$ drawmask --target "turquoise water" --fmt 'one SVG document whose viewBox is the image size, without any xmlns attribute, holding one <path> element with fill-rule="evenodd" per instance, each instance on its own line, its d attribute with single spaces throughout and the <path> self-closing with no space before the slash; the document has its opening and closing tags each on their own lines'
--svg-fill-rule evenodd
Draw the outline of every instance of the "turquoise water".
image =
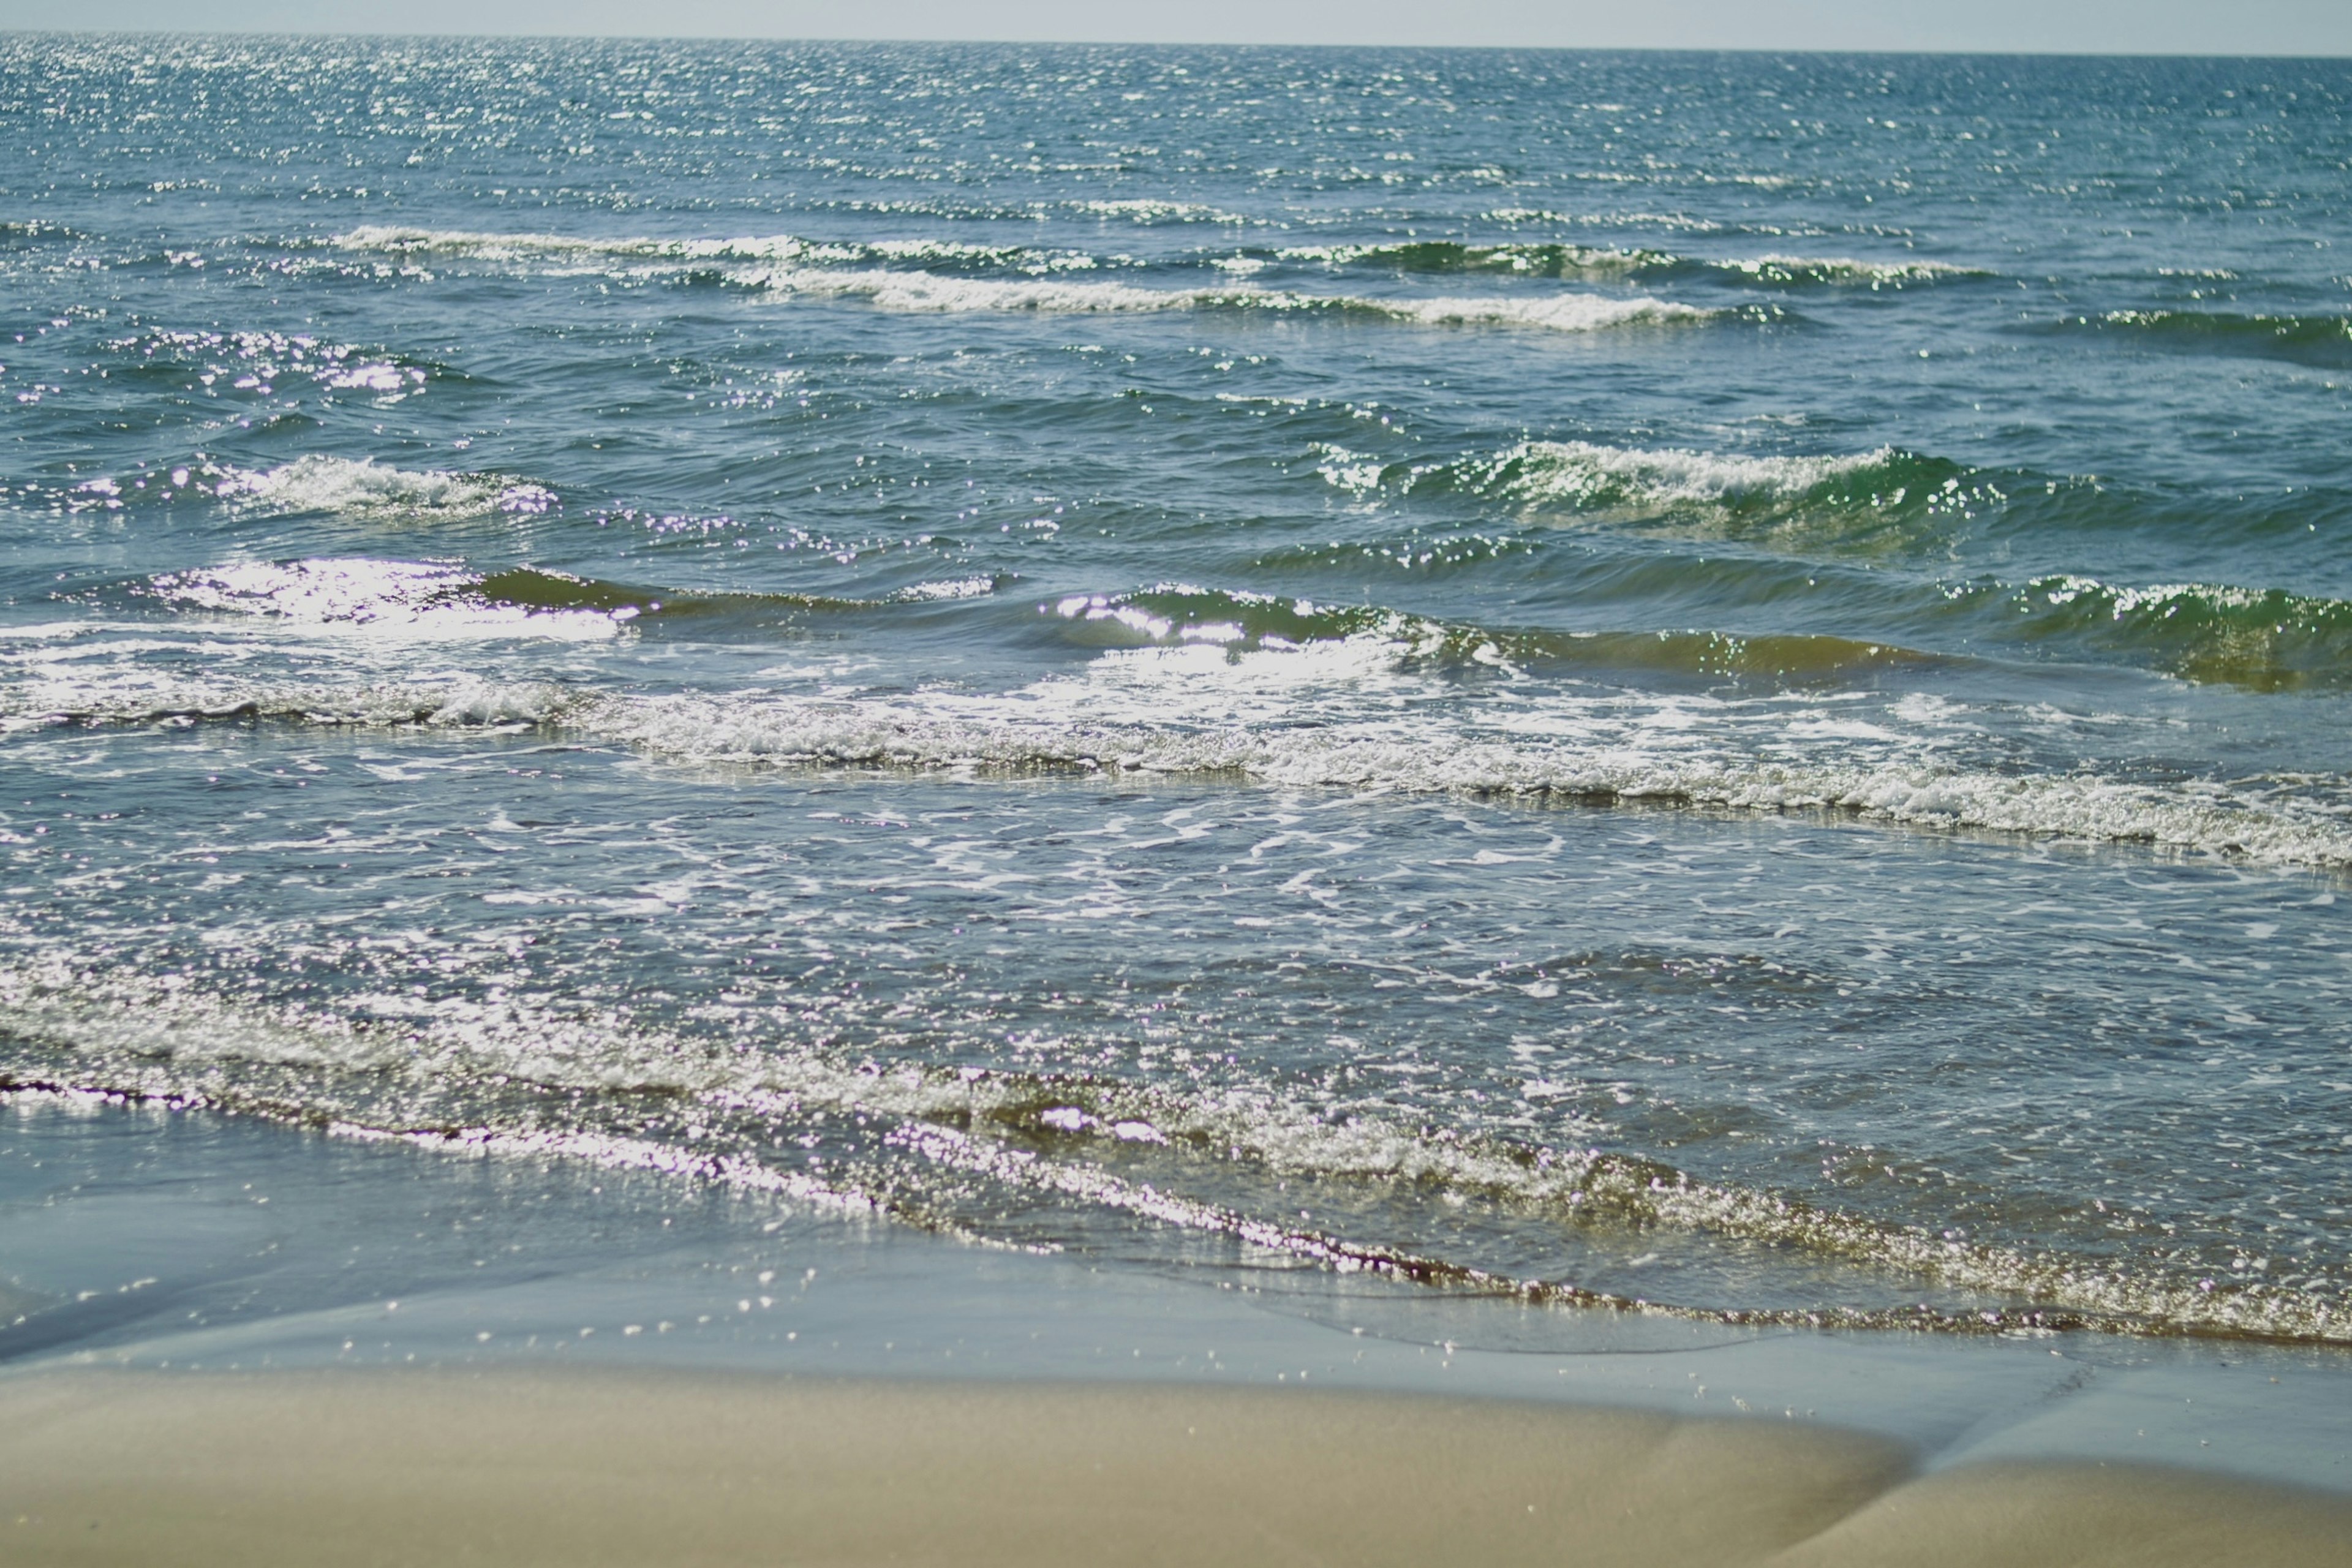
<svg viewBox="0 0 2352 1568">
<path fill-rule="evenodd" d="M 0 41 L 0 1082 L 686 1173 L 994 1240 L 1160 1265 L 1343 1271 L 1738 1321 L 2351 1338 L 2352 455 L 2352 70 L 2345 63 L 15 37 Z"/>
</svg>

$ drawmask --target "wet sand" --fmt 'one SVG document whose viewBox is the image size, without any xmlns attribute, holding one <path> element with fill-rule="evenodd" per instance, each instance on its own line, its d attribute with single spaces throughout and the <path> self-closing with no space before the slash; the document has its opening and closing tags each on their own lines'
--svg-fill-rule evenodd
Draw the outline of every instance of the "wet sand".
<svg viewBox="0 0 2352 1568">
<path fill-rule="evenodd" d="M 23 1564 L 928 1563 L 1049 1564 L 1270 1562 L 1698 1564 L 2352 1563 L 2352 1501 L 2168 1472 L 2081 1464 L 1974 1466 L 1916 1479 L 1903 1445 L 1827 1428 L 1510 1402 L 1284 1390 L 824 1379 L 637 1370 L 499 1368 L 210 1373 L 73 1369 L 23 1373 L 0 1383 L 1 1557 Z"/>
</svg>

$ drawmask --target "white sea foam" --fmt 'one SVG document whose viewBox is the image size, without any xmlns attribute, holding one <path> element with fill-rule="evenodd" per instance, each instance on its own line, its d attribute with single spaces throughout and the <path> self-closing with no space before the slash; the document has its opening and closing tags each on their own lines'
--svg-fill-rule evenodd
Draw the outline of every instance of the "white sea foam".
<svg viewBox="0 0 2352 1568">
<path fill-rule="evenodd" d="M 1652 801 L 1763 810 L 1834 808 L 1892 823 L 1994 830 L 2081 840 L 2138 841 L 2288 863 L 2352 865 L 2352 829 L 2326 813 L 2300 814 L 2227 795 L 2072 775 L 2011 775 L 1947 768 L 1923 762 L 1793 763 L 1500 739 L 1367 734 L 1321 729 L 1177 731 L 976 722 L 881 705 L 667 698 L 594 703 L 571 719 L 603 735 L 662 753 L 711 760 L 881 763 L 931 768 L 1055 766 L 1117 772 L 1232 774 L 1272 784 Z M 1337 658 L 1363 651 L 1342 645 L 1328 650 Z"/>
<path fill-rule="evenodd" d="M 902 602 L 931 602 L 983 597 L 996 591 L 996 580 L 992 576 L 975 575 L 964 578 L 925 582 L 908 585 L 888 595 L 893 600 Z"/>
<path fill-rule="evenodd" d="M 1563 293 L 1485 297 L 1400 298 L 1311 294 L 1243 287 L 1205 289 L 1153 289 L 1118 282 L 1052 279 L 989 279 L 950 277 L 919 271 L 779 268 L 759 273 L 753 280 L 772 289 L 796 295 L 857 298 L 891 310 L 945 313 L 971 311 L 1121 312 L 1223 310 L 1357 314 L 1430 326 L 1494 325 L 1564 331 L 1587 331 L 1622 326 L 1685 324 L 1707 321 L 1718 312 L 1649 297 L 1624 298 Z"/>
<path fill-rule="evenodd" d="M 1623 448 L 1571 441 L 1527 443 L 1501 453 L 1492 465 L 1496 471 L 1515 465 L 1518 472 L 1510 489 L 1524 499 L 1568 501 L 1578 505 L 1719 503 L 1748 499 L 1792 500 L 1826 484 L 1882 468 L 1899 455 L 1890 447 L 1851 456 L 1740 456 L 1673 448 Z"/>
<path fill-rule="evenodd" d="M 1098 216 L 1124 218 L 1139 224 L 1198 222 L 1225 225 L 1244 224 L 1252 221 L 1245 216 L 1202 204 L 1159 198 L 1088 199 L 1073 204 L 1075 209 Z"/>
<path fill-rule="evenodd" d="M 698 265 L 730 262 L 813 265 L 876 261 L 992 263 L 1041 271 L 1093 269 L 1100 262 L 1081 251 L 1044 251 L 1030 247 L 995 246 L 919 237 L 823 241 L 788 234 L 684 238 L 572 236 L 545 233 L 431 229 L 363 225 L 334 237 L 343 248 L 511 262 L 537 259 L 582 260 L 606 258 L 644 264 Z"/>
<path fill-rule="evenodd" d="M 1463 245 L 1456 253 L 1463 267 L 1522 273 L 1565 273 L 1593 279 L 1618 279 L 1672 263 L 1675 258 L 1664 253 L 1559 244 L 1509 244 L 1485 246 Z M 1320 262 L 1333 266 L 1398 259 L 1417 248 L 1412 242 L 1299 246 L 1282 247 L 1275 253 L 1280 259 L 1297 262 Z"/>
<path fill-rule="evenodd" d="M 345 247 L 420 254 L 444 254 L 497 260 L 606 257 L 645 265 L 742 262 L 730 274 L 737 283 L 789 296 L 859 299 L 885 310 L 912 312 L 1025 311 L 1082 313 L 1177 311 L 1223 309 L 1358 314 L 1431 326 L 1497 326 L 1565 331 L 1704 321 L 1720 312 L 1654 298 L 1559 292 L 1429 298 L 1321 295 L 1238 286 L 1212 289 L 1160 289 L 1067 276 L 1096 268 L 1096 258 L 929 241 L 814 242 L 790 236 L 724 239 L 577 238 L 559 235 L 360 227 L 338 237 Z M 855 264 L 877 261 L 992 261 L 1017 268 L 1021 277 L 980 277 Z"/>
<path fill-rule="evenodd" d="M 1274 1176 L 1409 1183 L 1465 1202 L 1494 1200 L 1700 1235 L 1762 1241 L 2115 1321 L 2340 1341 L 2348 1328 L 2332 1304 L 2300 1291 L 2212 1291 L 2211 1284 L 1961 1241 L 1738 1185 L 1701 1182 L 1657 1163 L 1584 1146 L 1510 1147 L 1484 1138 L 1432 1137 L 1374 1110 L 1326 1103 L 1250 1080 L 1169 1090 L 1116 1080 L 876 1064 L 784 1042 L 694 1038 L 604 1010 L 394 990 L 351 998 L 337 1008 L 231 1000 L 170 976 L 55 950 L 0 967 L 0 1030 L 45 1054 L 67 1090 L 148 1095 L 278 1115 L 295 1114 L 363 1136 L 401 1136 L 423 1116 L 435 1142 L 528 1155 L 554 1153 L 892 1212 L 953 1227 L 956 1196 L 974 1177 L 1241 1241 L 1345 1270 L 1431 1268 L 1457 1279 L 1577 1297 L 1585 1293 L 1344 1239 L 1277 1211 L 1262 1215 L 1185 1195 L 1179 1167 L 1139 1181 L 1097 1162 L 1107 1146 L 1195 1143 L 1256 1163 Z M 835 1156 L 822 1176 L 760 1158 L 728 1131 L 749 1131 L 755 1150 L 812 1113 L 842 1112 L 889 1127 L 882 1144 L 914 1166 Z M 700 1124 L 691 1142 L 660 1142 L 602 1113 L 612 1099 L 651 1092 L 692 1099 Z M 559 1110 L 525 1115 L 517 1124 L 468 1097 L 474 1085 L 537 1091 Z M 1561 1130 L 1577 1140 L 1607 1137 L 1610 1129 L 1580 1118 Z M 384 1083 L 403 1085 L 391 1122 L 378 1106 Z M 1871 1317 L 1831 1310 L 1794 1318 Z M 292 1089 L 272 1069 L 301 1074 Z"/>
<path fill-rule="evenodd" d="M 1538 297 L 1515 295 L 1488 298 L 1441 298 L 1419 300 L 1349 300 L 1349 304 L 1409 321 L 1444 325 L 1494 324 L 1574 331 L 1635 324 L 1671 324 L 1697 322 L 1713 318 L 1721 312 L 1645 297 L 1622 298 L 1580 294 L 1555 294 Z"/>
<path fill-rule="evenodd" d="M 1792 700 L 1559 699 L 1496 722 L 1436 718 L 1413 700 L 1426 683 L 1407 666 L 1427 650 L 1408 616 L 1391 629 L 1240 656 L 1212 642 L 1124 649 L 1099 657 L 1081 677 L 1049 679 L 1016 694 L 835 699 L 748 694 L 641 696 L 532 682 L 230 679 L 192 683 L 140 666 L 108 674 L 43 646 L 0 691 L 0 729 L 248 713 L 335 725 L 545 725 L 685 762 L 932 770 L 1212 775 L 1282 786 L 1670 804 L 1756 811 L 1832 810 L 1896 826 L 1992 831 L 2087 842 L 2135 842 L 2277 864 L 2352 867 L 2352 823 L 2334 797 L 2304 799 L 2271 782 L 2153 784 L 2075 773 L 2010 773 L 1946 763 L 1925 743 L 1885 745 L 1878 730 L 1857 741 L 1852 721 L 1815 724 L 1822 711 Z M 1318 700 L 1314 724 L 1298 723 L 1301 693 L 1352 692 L 1351 706 Z"/>
<path fill-rule="evenodd" d="M 917 312 L 1013 311 L 1137 312 L 1197 308 L 1220 297 L 1208 292 L 1152 289 L 1118 282 L 1037 278 L 1002 279 L 954 277 L 916 270 L 779 268 L 747 275 L 744 281 L 788 295 L 859 299 L 887 310 Z"/>
<path fill-rule="evenodd" d="M 154 579 L 146 592 L 180 608 L 202 613 L 257 616 L 306 627 L 332 627 L 418 638 L 457 638 L 520 635 L 572 640 L 599 640 L 615 636 L 629 616 L 599 610 L 532 608 L 492 601 L 480 594 L 476 574 L 447 563 L 358 559 L 312 559 L 288 563 L 252 563 L 167 574 Z"/>
<path fill-rule="evenodd" d="M 1359 494 L 1367 494 L 1377 489 L 1387 465 L 1372 455 L 1360 452 L 1335 443 L 1318 444 L 1316 450 L 1322 459 L 1316 471 L 1332 487 Z"/>
<path fill-rule="evenodd" d="M 1727 272 L 1773 282 L 1808 282 L 1865 287 L 1875 289 L 1948 279 L 1990 276 L 1981 269 L 1930 259 L 1908 259 L 1879 262 L 1846 258 L 1817 258 L 1769 253 L 1751 258 L 1732 258 L 1708 264 Z"/>
<path fill-rule="evenodd" d="M 383 466 L 373 461 L 311 454 L 274 468 L 256 470 L 225 467 L 211 471 L 214 493 L 251 511 L 275 513 L 321 511 L 383 520 L 452 519 L 492 514 L 544 512 L 557 503 L 553 493 L 543 487 L 491 475 Z"/>
</svg>

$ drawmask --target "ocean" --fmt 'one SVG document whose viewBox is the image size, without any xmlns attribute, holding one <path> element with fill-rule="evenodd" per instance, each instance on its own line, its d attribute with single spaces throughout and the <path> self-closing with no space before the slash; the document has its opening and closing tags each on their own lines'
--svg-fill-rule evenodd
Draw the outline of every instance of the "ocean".
<svg viewBox="0 0 2352 1568">
<path fill-rule="evenodd" d="M 778 1202 L 1132 1272 L 1581 1310 L 1663 1333 L 1779 1326 L 2346 1342 L 2352 1321 L 2352 62 L 65 36 L 0 37 L 0 1083 L 22 1116 L 131 1106 L 416 1147 L 436 1160 L 655 1176 L 714 1201 Z"/>
</svg>

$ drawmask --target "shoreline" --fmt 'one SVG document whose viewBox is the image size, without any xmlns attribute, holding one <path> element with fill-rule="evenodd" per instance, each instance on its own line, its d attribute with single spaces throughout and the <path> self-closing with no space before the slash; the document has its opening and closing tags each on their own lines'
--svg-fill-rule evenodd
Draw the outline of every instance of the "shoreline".
<svg viewBox="0 0 2352 1568">
<path fill-rule="evenodd" d="M 698 1561 L 611 1525 L 566 1524 L 615 1511 L 648 1464 L 684 1475 L 678 1496 L 721 1497 L 700 1513 L 640 1512 L 728 1557 L 786 1536 L 834 1543 L 806 1561 L 929 1560 L 1076 1560 L 1019 1510 L 932 1516 L 931 1535 L 876 1533 L 889 1508 L 793 1502 L 787 1484 L 828 1424 L 907 1496 L 1036 1497 L 1039 1518 L 1070 1519 L 1097 1448 L 1125 1454 L 1126 1475 L 1072 1542 L 1153 1529 L 1163 1498 L 1223 1498 L 1202 1517 L 1248 1516 L 1286 1542 L 1314 1520 L 1391 1519 L 1337 1555 L 1381 1562 L 1380 1540 L 1418 1541 L 1417 1554 L 1557 1560 L 1570 1534 L 1601 1562 L 1981 1563 L 2352 1562 L 2352 1357 L 2336 1352 L 2051 1334 L 2013 1338 L 1745 1330 L 1471 1298 L 1237 1256 L 1181 1267 L 982 1246 L 660 1174 L 557 1160 L 464 1157 L 215 1114 L 0 1099 L 0 1265 L 12 1292 L 0 1321 L 0 1521 L 14 1562 L 268 1562 L 341 1519 L 388 1563 L 466 1558 L 466 1546 L 401 1522 L 460 1521 L 501 1560 L 610 1561 Z M 1486 1488 L 1479 1476 L 1543 1479 L 1559 1536 L 1456 1513 L 1433 1477 Z M 1246 1426 L 1255 1457 L 1227 1477 L 1167 1436 L 1179 1409 Z M 1630 1524 L 1569 1482 L 1601 1474 L 1653 1511 Z M 1166 1526 L 1181 1554 L 1137 1561 L 1230 1561 L 1230 1540 Z M 1529 1431 L 1570 1458 L 1524 1470 Z M 83 1515 L 75 1533 L 9 1522 Z M 1635 1449 L 1659 1458 L 1650 1469 L 1607 1470 Z M 955 1429 L 963 1447 L 909 1449 Z M 767 1436 L 714 1447 L 715 1431 Z M 1053 1446 L 1083 1426 L 1092 1446 Z"/>
</svg>

